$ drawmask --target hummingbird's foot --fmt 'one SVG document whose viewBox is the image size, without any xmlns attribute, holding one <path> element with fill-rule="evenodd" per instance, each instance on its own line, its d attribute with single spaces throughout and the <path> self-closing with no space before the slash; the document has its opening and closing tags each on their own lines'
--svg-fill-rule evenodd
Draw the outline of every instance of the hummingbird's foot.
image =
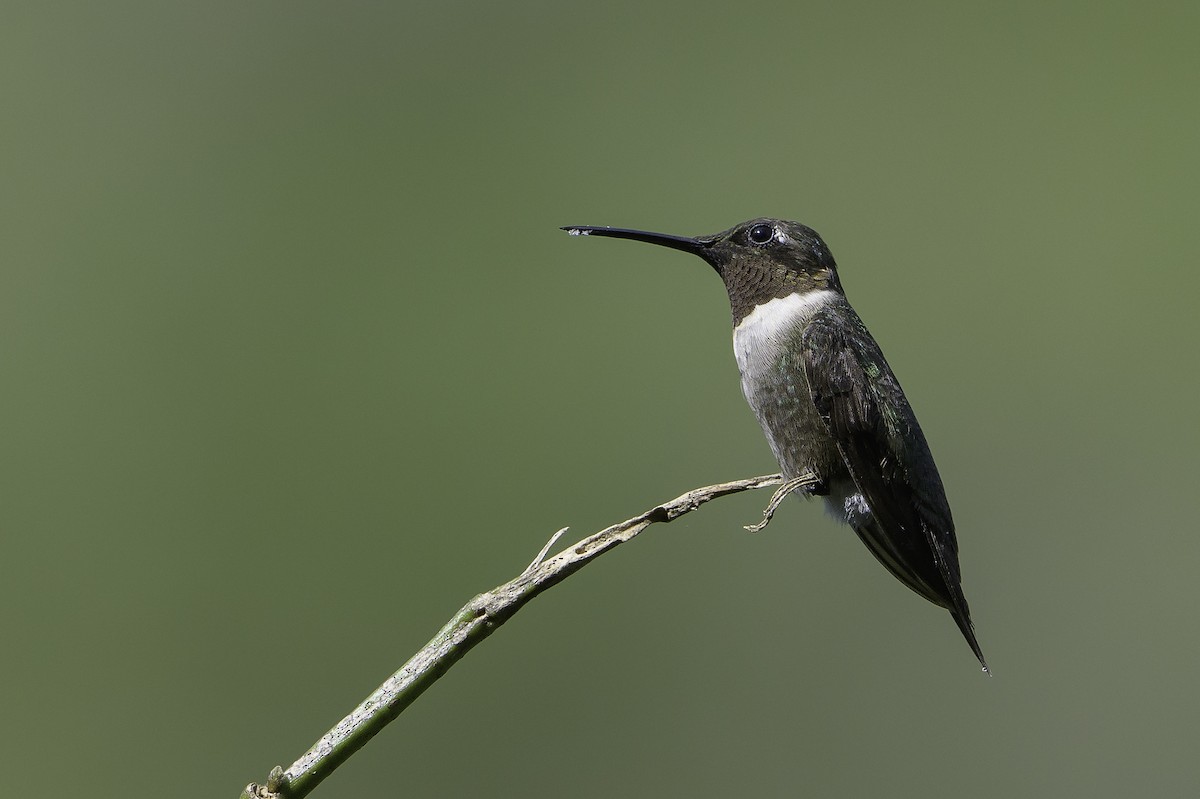
<svg viewBox="0 0 1200 799">
<path fill-rule="evenodd" d="M 810 488 L 820 485 L 820 481 L 813 473 L 809 472 L 794 478 L 788 479 L 776 490 L 764 511 L 762 521 L 756 524 L 744 526 L 744 529 L 752 533 L 757 533 L 764 529 L 770 522 L 779 506 L 786 497 L 794 491 L 804 488 Z"/>
</svg>

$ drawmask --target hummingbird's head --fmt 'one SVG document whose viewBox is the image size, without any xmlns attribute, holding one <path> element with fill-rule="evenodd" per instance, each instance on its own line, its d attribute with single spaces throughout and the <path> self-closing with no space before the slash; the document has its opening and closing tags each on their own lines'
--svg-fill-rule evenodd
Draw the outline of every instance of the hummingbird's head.
<svg viewBox="0 0 1200 799">
<path fill-rule="evenodd" d="M 600 227 L 563 227 L 573 235 L 596 235 L 637 240 L 681 250 L 698 255 L 711 265 L 722 279 L 729 295 L 735 325 L 757 306 L 775 298 L 821 290 L 842 291 L 832 254 L 819 235 L 809 227 L 796 222 L 759 217 L 720 233 L 692 238 L 625 229 Z"/>
</svg>

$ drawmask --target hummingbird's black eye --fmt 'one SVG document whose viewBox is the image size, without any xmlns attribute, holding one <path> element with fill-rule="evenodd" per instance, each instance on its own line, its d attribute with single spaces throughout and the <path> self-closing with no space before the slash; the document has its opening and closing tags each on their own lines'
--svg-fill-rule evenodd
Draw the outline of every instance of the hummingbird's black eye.
<svg viewBox="0 0 1200 799">
<path fill-rule="evenodd" d="M 751 241 L 758 244 L 764 244 L 770 241 L 773 237 L 775 232 L 772 226 L 765 224 L 756 224 L 748 231 L 748 236 Z"/>
</svg>

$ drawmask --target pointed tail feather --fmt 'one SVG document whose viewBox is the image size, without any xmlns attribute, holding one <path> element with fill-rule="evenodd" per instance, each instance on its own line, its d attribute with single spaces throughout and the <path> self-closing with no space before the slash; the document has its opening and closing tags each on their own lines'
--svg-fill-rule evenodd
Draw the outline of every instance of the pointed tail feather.
<svg viewBox="0 0 1200 799">
<path fill-rule="evenodd" d="M 968 616 L 959 613 L 951 609 L 951 614 L 958 627 L 980 663 L 984 672 L 991 675 L 991 673 L 974 633 L 973 626 Z"/>
</svg>

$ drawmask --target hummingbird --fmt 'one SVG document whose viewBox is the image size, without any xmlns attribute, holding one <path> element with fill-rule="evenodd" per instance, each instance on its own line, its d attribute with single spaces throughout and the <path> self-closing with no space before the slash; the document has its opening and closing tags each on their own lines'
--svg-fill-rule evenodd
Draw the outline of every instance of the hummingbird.
<svg viewBox="0 0 1200 799">
<path fill-rule="evenodd" d="M 944 488 L 928 445 L 909 402 L 881 350 L 845 296 L 831 251 L 816 231 L 795 221 L 757 218 L 710 236 L 686 237 L 625 228 L 585 226 L 563 227 L 571 234 L 630 239 L 698 255 L 714 269 L 725 285 L 732 310 L 734 352 L 744 393 L 781 468 L 784 481 L 755 530 L 765 525 L 781 500 L 791 493 L 823 497 L 827 510 L 836 519 L 849 525 L 877 560 L 902 583 L 932 603 L 948 610 L 986 673 L 989 669 L 978 644 L 962 588 L 955 529 Z"/>
</svg>

